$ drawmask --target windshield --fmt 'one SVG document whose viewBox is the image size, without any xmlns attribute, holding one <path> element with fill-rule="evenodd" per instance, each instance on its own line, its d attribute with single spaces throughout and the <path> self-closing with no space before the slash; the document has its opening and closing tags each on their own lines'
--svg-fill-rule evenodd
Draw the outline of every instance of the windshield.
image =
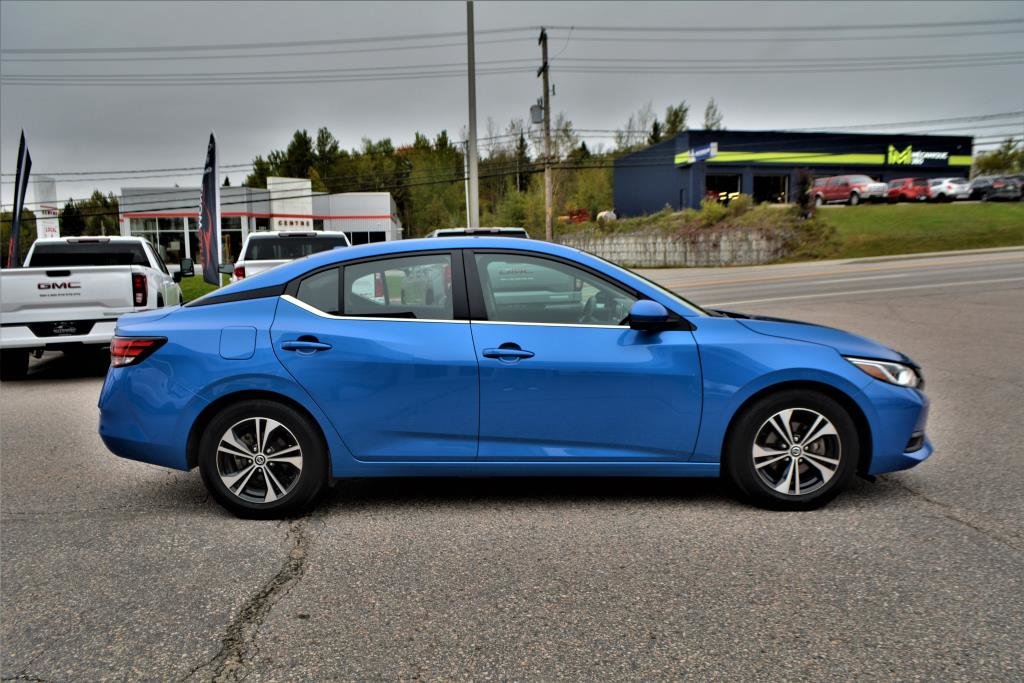
<svg viewBox="0 0 1024 683">
<path fill-rule="evenodd" d="M 861 175 L 849 176 L 849 181 L 852 183 L 862 184 L 863 183 L 872 183 L 875 181 L 867 176 Z"/>
<path fill-rule="evenodd" d="M 29 266 L 34 267 L 110 266 L 121 265 L 136 265 L 149 266 L 148 261 L 140 243 L 107 243 L 69 243 L 37 244 L 32 254 Z"/>
<path fill-rule="evenodd" d="M 338 247 L 348 247 L 344 236 L 335 236 L 255 237 L 250 239 L 244 260 L 293 260 Z"/>
</svg>

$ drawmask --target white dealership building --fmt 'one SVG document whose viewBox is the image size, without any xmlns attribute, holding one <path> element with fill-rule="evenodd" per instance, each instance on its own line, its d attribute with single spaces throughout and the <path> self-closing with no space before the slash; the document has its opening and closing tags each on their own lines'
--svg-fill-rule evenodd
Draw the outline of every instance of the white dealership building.
<svg viewBox="0 0 1024 683">
<path fill-rule="evenodd" d="M 244 239 L 250 232 L 272 230 L 324 230 L 345 232 L 353 244 L 401 239 L 402 229 L 394 199 L 386 192 L 332 194 L 312 191 L 310 180 L 272 177 L 267 179 L 267 188 L 221 187 L 222 259 L 225 263 L 237 260 Z M 175 263 L 184 258 L 192 258 L 196 250 L 200 189 L 173 187 L 124 187 L 118 200 L 121 235 L 145 237 L 158 246 L 165 261 Z"/>
</svg>

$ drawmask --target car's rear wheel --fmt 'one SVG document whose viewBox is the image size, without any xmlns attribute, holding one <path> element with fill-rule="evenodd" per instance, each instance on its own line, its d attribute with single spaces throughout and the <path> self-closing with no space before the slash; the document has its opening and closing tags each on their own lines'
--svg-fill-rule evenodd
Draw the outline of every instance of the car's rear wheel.
<svg viewBox="0 0 1024 683">
<path fill-rule="evenodd" d="M 849 203 L 852 206 L 858 205 L 860 202 L 860 195 L 855 192 L 850 194 Z"/>
<path fill-rule="evenodd" d="M 30 351 L 21 349 L 10 349 L 0 353 L 0 380 L 7 381 L 11 381 L 24 379 L 27 375 Z"/>
<path fill-rule="evenodd" d="M 257 518 L 274 518 L 297 512 L 311 505 L 321 493 L 327 478 L 327 456 L 321 433 L 307 417 L 287 405 L 266 400 L 249 400 L 230 406 L 218 414 L 205 429 L 199 447 L 199 467 L 208 490 L 220 504 L 238 516 Z"/>
<path fill-rule="evenodd" d="M 815 207 L 819 207 L 823 206 L 824 202 L 823 197 L 820 195 L 816 195 L 814 199 L 814 203 Z"/>
<path fill-rule="evenodd" d="M 761 399 L 744 411 L 731 431 L 724 456 L 725 471 L 731 481 L 744 495 L 760 505 L 776 509 L 811 509 L 827 503 L 843 489 L 855 472 L 859 455 L 859 440 L 854 421 L 840 404 L 823 394 L 807 391 L 784 391 Z"/>
</svg>

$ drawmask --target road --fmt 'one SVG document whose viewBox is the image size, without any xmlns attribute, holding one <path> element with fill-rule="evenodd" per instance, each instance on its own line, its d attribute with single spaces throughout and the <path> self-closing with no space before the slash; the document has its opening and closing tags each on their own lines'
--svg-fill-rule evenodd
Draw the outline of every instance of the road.
<svg viewBox="0 0 1024 683">
<path fill-rule="evenodd" d="M 234 520 L 208 499 L 197 474 L 176 472 L 116 459 L 96 436 L 96 400 L 103 370 L 57 356 L 35 363 L 29 380 L 0 387 L 2 446 L 0 526 L 1 673 L 5 680 L 309 680 L 512 679 L 659 680 L 680 679 L 1021 680 L 1024 676 L 1024 450 L 1024 250 L 937 257 L 800 264 L 745 269 L 656 271 L 653 276 L 701 303 L 824 323 L 859 331 L 905 351 L 923 364 L 933 405 L 929 431 L 938 451 L 918 469 L 861 481 L 825 509 L 809 513 L 769 513 L 735 502 L 718 482 L 667 480 L 390 480 L 341 482 L 312 516 L 281 523 Z"/>
</svg>

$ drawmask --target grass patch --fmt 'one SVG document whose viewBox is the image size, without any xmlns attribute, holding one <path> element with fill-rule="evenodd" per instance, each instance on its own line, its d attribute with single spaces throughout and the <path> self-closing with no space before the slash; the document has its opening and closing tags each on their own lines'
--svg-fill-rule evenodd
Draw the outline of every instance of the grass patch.
<svg viewBox="0 0 1024 683">
<path fill-rule="evenodd" d="M 201 274 L 197 274 L 196 276 L 188 278 L 183 278 L 180 284 L 183 297 L 183 303 L 189 302 L 216 289 L 216 287 L 205 282 Z M 229 279 L 227 276 L 222 275 L 222 283 L 227 284 Z"/>
<path fill-rule="evenodd" d="M 1017 202 L 998 203 L 990 202 L 973 204 L 906 204 L 827 208 L 819 211 L 818 216 L 822 221 L 835 227 L 840 244 L 838 257 L 847 258 L 968 249 L 1024 245 L 1024 204 Z"/>
</svg>

